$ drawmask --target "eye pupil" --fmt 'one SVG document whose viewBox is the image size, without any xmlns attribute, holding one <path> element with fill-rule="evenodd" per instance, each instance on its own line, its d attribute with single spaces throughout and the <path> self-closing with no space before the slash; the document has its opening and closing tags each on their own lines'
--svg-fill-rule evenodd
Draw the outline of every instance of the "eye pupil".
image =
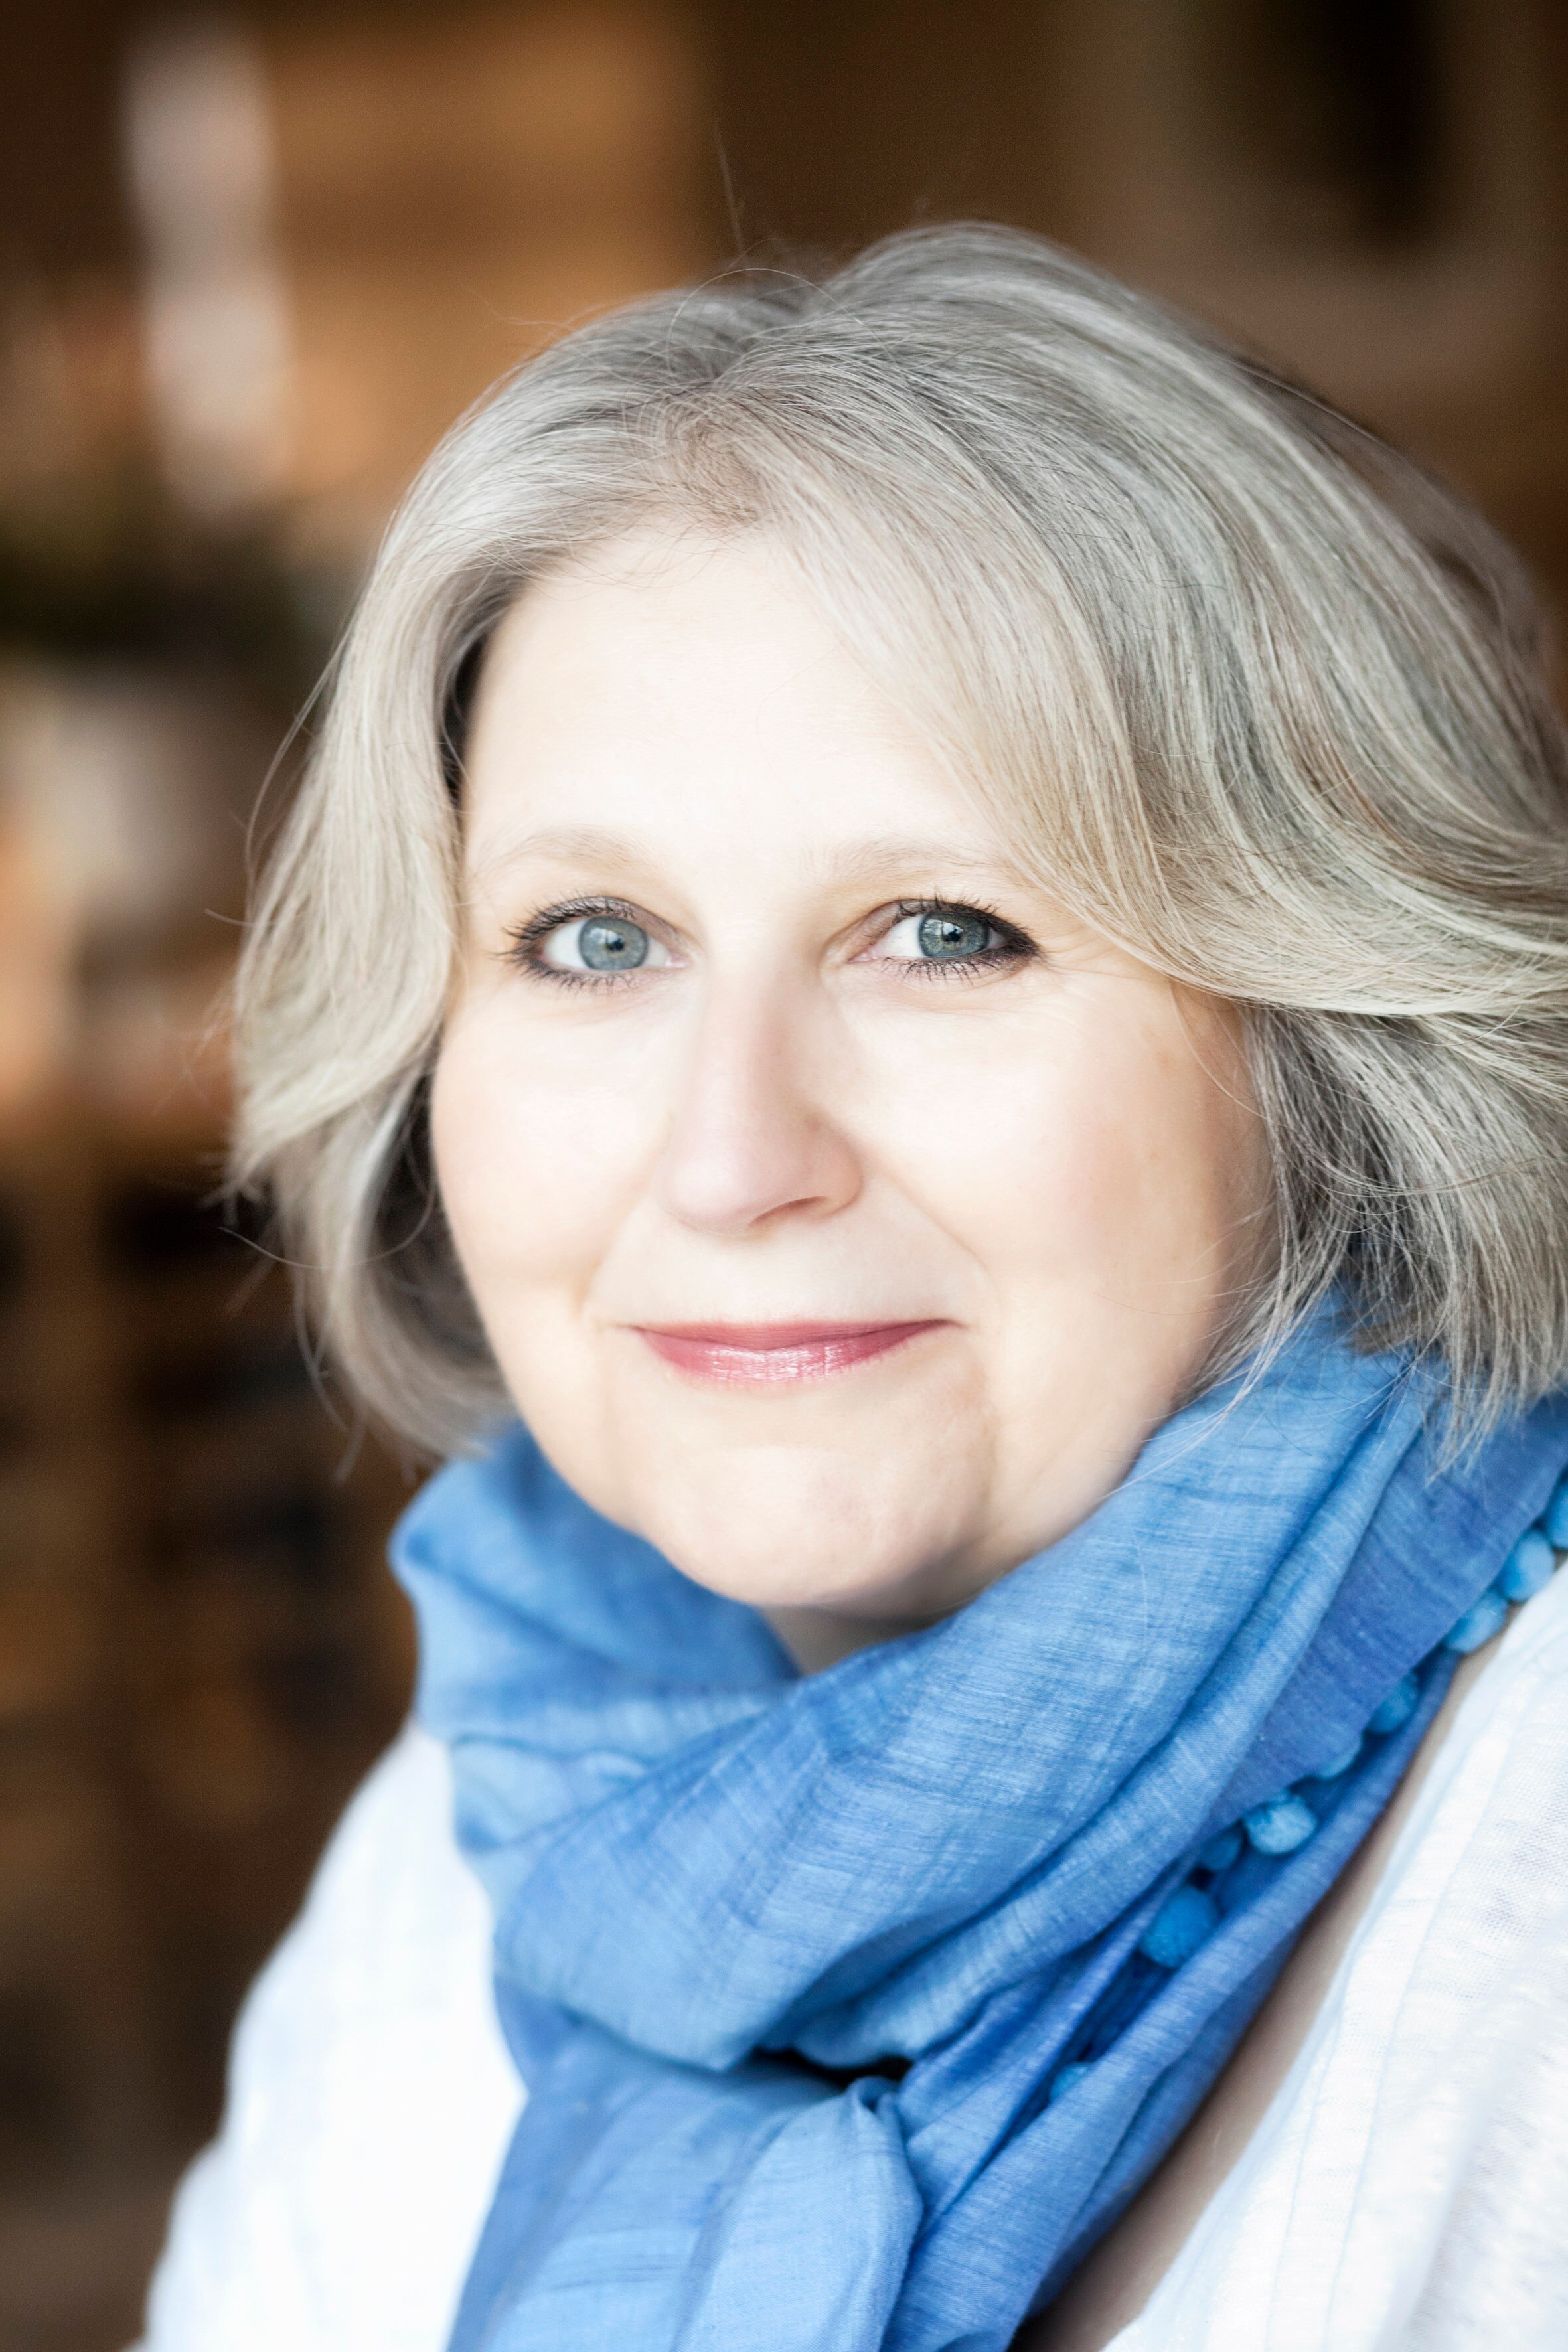
<svg viewBox="0 0 1568 2352">
<path fill-rule="evenodd" d="M 584 965 L 592 970 L 610 971 L 637 968 L 647 961 L 650 944 L 648 935 L 637 925 L 621 919 L 599 917 L 583 922 L 577 944 Z"/>
<path fill-rule="evenodd" d="M 954 911 L 927 914 L 920 919 L 917 936 L 921 957 L 931 960 L 959 960 L 984 952 L 990 936 L 990 926 L 981 918 Z"/>
</svg>

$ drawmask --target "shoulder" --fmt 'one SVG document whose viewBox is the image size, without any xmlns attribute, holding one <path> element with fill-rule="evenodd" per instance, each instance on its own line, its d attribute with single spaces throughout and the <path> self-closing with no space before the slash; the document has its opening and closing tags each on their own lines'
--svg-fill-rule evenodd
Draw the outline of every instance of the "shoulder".
<svg viewBox="0 0 1568 2352">
<path fill-rule="evenodd" d="M 1361 2352 L 1393 2343 L 1464 2348 L 1508 2340 L 1521 2352 L 1568 2343 L 1568 2249 L 1561 2226 L 1568 2203 L 1568 1577 L 1561 1577 L 1521 1612 L 1459 1706 L 1300 2053 L 1253 2137 L 1141 2315 L 1116 2341 L 1118 2352 L 1211 2352 L 1243 2342 L 1250 2352 Z"/>
<path fill-rule="evenodd" d="M 146 2352 L 440 2352 L 472 2246 L 522 2098 L 490 2006 L 489 1907 L 452 1840 L 450 1770 L 444 1748 L 413 1726 L 395 1741 L 350 1804 L 322 1861 L 299 1919 L 254 1988 L 237 2028 L 224 2131 L 184 2183 L 150 2304 Z"/>
</svg>

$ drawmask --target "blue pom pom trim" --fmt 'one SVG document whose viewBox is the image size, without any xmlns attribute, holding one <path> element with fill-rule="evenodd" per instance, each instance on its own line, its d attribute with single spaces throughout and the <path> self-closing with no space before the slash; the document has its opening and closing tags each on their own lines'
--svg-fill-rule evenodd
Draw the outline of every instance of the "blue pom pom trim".
<svg viewBox="0 0 1568 2352">
<path fill-rule="evenodd" d="M 1142 1937 L 1138 1949 L 1159 1967 L 1173 1971 L 1190 1958 L 1219 1927 L 1222 1914 L 1211 1895 L 1189 1883 L 1179 1886 L 1160 1909 Z"/>
<path fill-rule="evenodd" d="M 1422 1672 L 1406 1673 L 1372 1713 L 1354 1740 L 1297 1783 L 1245 1812 L 1241 1821 L 1211 1834 L 1194 1859 L 1191 1874 L 1167 1897 L 1145 1930 L 1134 1956 L 1078 2028 L 1068 2061 L 1050 2077 L 1046 2098 L 1052 2105 L 1073 2090 L 1157 1987 L 1194 1957 L 1225 1924 L 1224 1878 L 1247 1854 L 1282 1861 L 1307 1843 L 1318 1827 L 1318 1816 L 1300 1791 L 1338 1780 L 1366 1756 L 1369 1743 L 1387 1739 L 1408 1725 L 1422 1697 Z M 1540 1518 L 1515 1544 L 1492 1584 L 1457 1621 L 1438 1646 L 1448 1654 L 1469 1654 L 1492 1638 L 1507 1622 L 1511 1609 L 1536 1596 L 1552 1578 L 1568 1546 L 1568 1478 L 1564 1473 Z"/>
</svg>

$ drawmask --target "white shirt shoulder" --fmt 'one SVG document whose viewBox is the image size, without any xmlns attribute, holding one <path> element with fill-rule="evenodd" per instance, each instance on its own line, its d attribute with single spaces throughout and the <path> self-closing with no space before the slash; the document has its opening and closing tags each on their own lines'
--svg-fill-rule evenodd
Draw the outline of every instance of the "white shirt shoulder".
<svg viewBox="0 0 1568 2352">
<path fill-rule="evenodd" d="M 223 2134 L 185 2176 L 149 2302 L 145 2352 L 443 2352 L 477 2234 L 523 2098 L 491 2006 L 489 1907 L 453 1842 L 451 1771 L 444 1747 L 412 1725 L 395 1742 L 349 1805 L 320 1866 L 301 1916 L 252 1989 L 236 2031 Z"/>
</svg>

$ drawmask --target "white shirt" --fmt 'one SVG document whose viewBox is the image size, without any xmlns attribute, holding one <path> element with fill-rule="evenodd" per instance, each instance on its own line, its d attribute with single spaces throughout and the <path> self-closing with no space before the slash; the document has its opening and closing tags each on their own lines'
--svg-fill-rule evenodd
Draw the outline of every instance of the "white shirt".
<svg viewBox="0 0 1568 2352">
<path fill-rule="evenodd" d="M 1141 2316 L 1115 2338 L 1114 2352 L 1558 2352 L 1568 2347 L 1568 1573 L 1520 1612 L 1458 1711 L 1293 2068 Z M 300 1919 L 250 1994 L 237 2033 L 225 2129 L 183 2184 L 150 2305 L 144 2352 L 443 2352 L 470 2254 L 523 2099 L 490 2006 L 489 1909 L 453 1843 L 446 1751 L 411 1727 L 378 1765 L 342 1818 Z"/>
</svg>

